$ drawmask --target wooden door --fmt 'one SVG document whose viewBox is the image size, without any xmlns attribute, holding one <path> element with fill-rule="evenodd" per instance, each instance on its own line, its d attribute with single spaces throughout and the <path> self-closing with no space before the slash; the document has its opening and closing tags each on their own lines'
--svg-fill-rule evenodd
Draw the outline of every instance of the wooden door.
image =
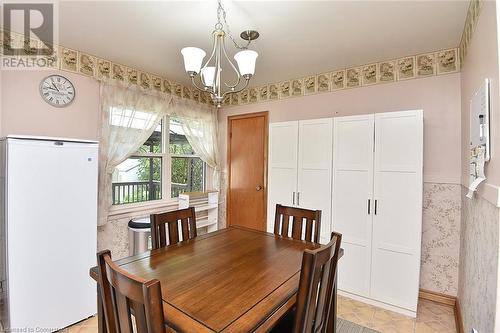
<svg viewBox="0 0 500 333">
<path fill-rule="evenodd" d="M 296 203 L 297 181 L 298 128 L 298 121 L 271 123 L 269 126 L 269 163 L 268 192 L 267 227 L 268 232 L 273 232 L 275 216 L 276 204 L 288 206 L 294 206 Z"/>
<path fill-rule="evenodd" d="M 419 283 L 421 238 L 422 232 L 422 191 L 423 153 L 423 120 L 422 111 L 407 111 L 376 114 L 375 119 L 374 197 L 375 203 L 373 219 L 373 240 L 371 286 L 371 296 L 380 301 L 401 307 L 416 312 L 417 304 Z"/>
<path fill-rule="evenodd" d="M 332 177 L 332 118 L 323 118 L 319 119 L 299 121 L 297 188 L 296 205 L 302 208 L 322 211 L 321 220 L 320 243 L 326 244 L 330 241 L 331 223 L 332 185 L 331 181 Z"/>
<path fill-rule="evenodd" d="M 238 225 L 259 230 L 266 230 L 266 218 L 267 184 L 266 180 L 267 164 L 267 148 L 268 116 L 267 112 L 255 113 L 228 117 L 228 168 L 229 172 L 227 219 L 228 225 Z"/>
<path fill-rule="evenodd" d="M 342 246 L 345 250 L 345 255 L 339 268 L 339 289 L 362 296 L 370 297 L 371 252 L 373 204 L 373 156 L 374 134 L 374 114 L 334 118 L 334 144 L 333 203 L 332 207 L 333 221 L 333 230 L 342 234 Z"/>
</svg>

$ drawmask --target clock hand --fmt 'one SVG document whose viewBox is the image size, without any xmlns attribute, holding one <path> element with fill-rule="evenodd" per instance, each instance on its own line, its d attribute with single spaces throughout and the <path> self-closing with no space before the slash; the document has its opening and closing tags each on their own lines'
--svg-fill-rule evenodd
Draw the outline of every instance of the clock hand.
<svg viewBox="0 0 500 333">
<path fill-rule="evenodd" d="M 56 90 L 59 92 L 59 90 L 55 84 L 54 83 L 53 81 L 52 84 L 52 85 L 55 89 Z"/>
</svg>

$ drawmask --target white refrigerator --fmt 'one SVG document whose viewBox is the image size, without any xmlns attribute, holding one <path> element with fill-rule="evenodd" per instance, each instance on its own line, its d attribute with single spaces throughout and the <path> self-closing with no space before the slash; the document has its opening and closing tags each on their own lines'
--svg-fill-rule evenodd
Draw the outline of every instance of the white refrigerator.
<svg viewBox="0 0 500 333">
<path fill-rule="evenodd" d="M 81 140 L 14 136 L 10 136 L 0 140 L 0 182 L 1 190 L 0 251 L 1 279 L 0 290 L 1 330 L 9 328 L 14 331 L 39 331 L 48 332 L 58 330 L 96 314 L 96 284 L 89 276 L 89 268 L 96 265 L 98 149 L 97 142 Z"/>
</svg>

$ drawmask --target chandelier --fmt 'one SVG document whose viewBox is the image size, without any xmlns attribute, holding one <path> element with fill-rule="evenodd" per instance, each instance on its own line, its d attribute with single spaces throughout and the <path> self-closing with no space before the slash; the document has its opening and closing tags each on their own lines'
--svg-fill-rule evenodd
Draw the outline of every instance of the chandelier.
<svg viewBox="0 0 500 333">
<path fill-rule="evenodd" d="M 255 71 L 255 64 L 258 53 L 247 48 L 251 42 L 259 37 L 259 32 L 252 30 L 243 31 L 239 36 L 246 41 L 246 45 L 240 46 L 232 36 L 226 20 L 226 13 L 221 3 L 221 0 L 218 0 L 217 21 L 215 25 L 215 29 L 212 33 L 213 39 L 213 46 L 211 54 L 207 61 L 203 65 L 203 61 L 206 55 L 205 51 L 196 47 L 186 47 L 181 50 L 181 54 L 183 55 L 185 70 L 190 77 L 193 85 L 197 90 L 210 93 L 211 98 L 216 106 L 220 107 L 227 94 L 239 92 L 246 88 Z M 221 76 L 223 60 L 228 62 L 229 66 L 236 74 L 234 81 L 229 83 L 223 82 Z M 225 36 L 229 36 L 235 47 L 240 50 L 233 56 L 238 66 L 238 70 L 227 54 L 225 43 Z"/>
</svg>

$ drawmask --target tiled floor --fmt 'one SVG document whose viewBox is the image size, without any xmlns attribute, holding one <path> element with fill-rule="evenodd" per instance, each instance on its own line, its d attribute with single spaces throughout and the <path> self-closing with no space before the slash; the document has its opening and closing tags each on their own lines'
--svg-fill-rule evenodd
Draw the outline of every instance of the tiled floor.
<svg viewBox="0 0 500 333">
<path fill-rule="evenodd" d="M 438 304 L 430 301 L 420 300 L 416 319 L 372 306 L 340 296 L 338 296 L 338 316 L 342 318 L 366 327 L 374 329 L 382 333 L 456 333 L 455 325 L 454 312 L 453 307 Z M 89 319 L 70 327 L 63 332 L 67 333 L 97 333 L 97 317 L 93 317 Z"/>
<path fill-rule="evenodd" d="M 338 296 L 339 301 L 338 308 L 338 316 L 344 319 L 378 331 L 382 333 L 456 333 L 454 311 L 453 307 L 439 304 L 430 301 L 419 299 L 417 318 L 413 318 L 386 310 L 350 299 L 342 296 Z"/>
</svg>

